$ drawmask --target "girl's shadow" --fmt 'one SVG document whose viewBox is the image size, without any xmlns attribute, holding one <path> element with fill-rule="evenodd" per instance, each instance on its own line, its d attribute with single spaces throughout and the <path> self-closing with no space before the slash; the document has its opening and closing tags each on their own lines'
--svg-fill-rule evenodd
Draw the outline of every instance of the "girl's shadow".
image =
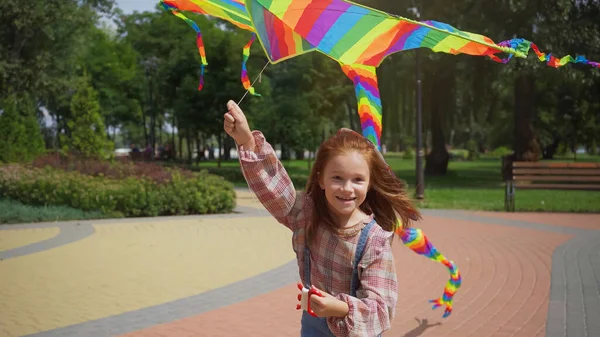
<svg viewBox="0 0 600 337">
<path fill-rule="evenodd" d="M 438 322 L 434 324 L 428 324 L 428 319 L 423 319 L 421 320 L 417 318 L 414 319 L 420 324 L 417 327 L 406 333 L 403 337 L 417 337 L 422 335 L 428 328 L 436 326 L 441 324 L 442 323 Z"/>
</svg>

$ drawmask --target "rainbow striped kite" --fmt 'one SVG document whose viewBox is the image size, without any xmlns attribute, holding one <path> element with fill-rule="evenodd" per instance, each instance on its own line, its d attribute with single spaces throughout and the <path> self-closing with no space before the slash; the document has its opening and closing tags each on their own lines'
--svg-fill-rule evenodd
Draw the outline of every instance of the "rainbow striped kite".
<svg viewBox="0 0 600 337">
<path fill-rule="evenodd" d="M 196 29 L 198 45 L 202 58 L 202 71 L 207 63 L 199 29 L 179 12 L 180 10 L 209 15 L 226 20 L 241 28 L 255 33 L 271 63 L 277 63 L 298 55 L 316 50 L 339 62 L 343 71 L 354 83 L 363 135 L 380 148 L 382 125 L 382 111 L 376 73 L 376 69 L 386 57 L 394 53 L 419 48 L 428 48 L 435 52 L 486 56 L 497 62 L 506 63 L 514 56 L 525 59 L 532 48 L 539 59 L 553 67 L 559 67 L 569 63 L 581 63 L 600 68 L 600 63 L 589 61 L 583 56 L 558 58 L 541 52 L 535 44 L 523 39 L 513 39 L 496 44 L 489 38 L 482 35 L 461 31 L 445 23 L 433 21 L 417 21 L 390 14 L 345 0 L 163 0 L 163 6 L 185 20 Z M 249 54 L 250 41 L 244 50 L 242 81 L 246 89 L 255 94 L 248 78 L 245 65 Z M 504 59 L 498 54 L 508 54 Z"/>
</svg>

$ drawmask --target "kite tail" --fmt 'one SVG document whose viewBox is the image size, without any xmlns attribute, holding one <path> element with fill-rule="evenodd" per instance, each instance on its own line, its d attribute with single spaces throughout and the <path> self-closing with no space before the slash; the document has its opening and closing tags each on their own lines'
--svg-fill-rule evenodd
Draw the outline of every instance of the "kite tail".
<svg viewBox="0 0 600 337">
<path fill-rule="evenodd" d="M 547 54 L 540 51 L 536 44 L 527 40 L 520 38 L 516 38 L 498 43 L 498 46 L 509 47 L 518 51 L 520 55 L 524 55 L 525 58 L 531 48 L 532 49 L 540 61 L 544 62 L 549 66 L 556 68 L 561 67 L 569 63 L 579 63 L 588 65 L 593 67 L 600 68 L 600 62 L 589 61 L 585 56 L 580 55 L 575 58 L 569 55 L 559 58 L 556 57 L 551 54 Z M 505 64 L 512 60 L 513 54 L 509 54 L 507 58 L 502 59 L 494 55 L 490 55 L 491 59 L 497 62 Z"/>
<path fill-rule="evenodd" d="M 206 58 L 205 49 L 200 29 L 194 21 L 189 19 L 179 12 L 177 8 L 169 4 L 167 4 L 161 1 L 161 5 L 165 10 L 169 10 L 176 16 L 183 20 L 196 31 L 197 35 L 196 40 L 197 47 L 199 51 L 201 58 L 201 68 L 198 89 L 200 92 L 203 88 L 204 82 L 204 70 L 206 65 L 208 65 Z"/>
<path fill-rule="evenodd" d="M 456 265 L 441 254 L 433 245 L 423 233 L 421 229 L 413 228 L 402 229 L 400 225 L 396 232 L 398 233 L 403 243 L 417 254 L 425 256 L 431 260 L 439 262 L 446 266 L 450 273 L 450 278 L 445 287 L 442 297 L 428 301 L 433 304 L 432 310 L 441 306 L 445 306 L 444 318 L 451 314 L 453 305 L 453 298 L 457 290 L 460 288 L 462 280 L 461 275 Z"/>
<path fill-rule="evenodd" d="M 376 72 L 376 68 L 372 66 L 353 64 L 354 65 L 341 64 L 342 69 L 346 76 L 353 81 L 355 89 L 355 93 L 358 105 L 358 112 L 360 119 L 362 132 L 363 136 L 372 142 L 380 151 L 381 147 L 382 117 L 382 107 Z"/>
<path fill-rule="evenodd" d="M 242 68 L 241 77 L 242 83 L 245 89 L 249 91 L 252 95 L 261 96 L 260 94 L 256 93 L 254 87 L 252 87 L 250 80 L 248 76 L 246 64 L 250 54 L 250 48 L 256 38 L 256 34 L 253 32 L 252 37 L 248 43 L 244 46 L 243 51 L 243 55 Z"/>
</svg>

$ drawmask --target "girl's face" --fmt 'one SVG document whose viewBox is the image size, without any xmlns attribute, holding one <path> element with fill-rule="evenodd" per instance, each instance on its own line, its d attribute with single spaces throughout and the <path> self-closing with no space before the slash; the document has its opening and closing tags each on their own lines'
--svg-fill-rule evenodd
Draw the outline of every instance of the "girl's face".
<svg viewBox="0 0 600 337">
<path fill-rule="evenodd" d="M 365 200 L 368 191 L 370 179 L 370 172 L 368 164 L 363 155 L 355 151 L 340 155 L 334 157 L 327 163 L 319 180 L 320 186 L 324 191 L 331 212 L 341 221 L 347 221 Z"/>
</svg>

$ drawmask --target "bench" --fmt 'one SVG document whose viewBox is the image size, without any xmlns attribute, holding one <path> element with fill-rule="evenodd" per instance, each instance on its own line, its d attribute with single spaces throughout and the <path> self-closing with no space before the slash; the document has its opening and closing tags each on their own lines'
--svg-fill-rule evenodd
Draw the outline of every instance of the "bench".
<svg viewBox="0 0 600 337">
<path fill-rule="evenodd" d="M 540 162 L 512 162 L 510 176 L 506 179 L 505 200 L 505 211 L 514 212 L 515 201 L 515 193 L 516 189 L 531 189 L 574 190 L 600 190 L 600 163 L 562 163 Z"/>
</svg>

